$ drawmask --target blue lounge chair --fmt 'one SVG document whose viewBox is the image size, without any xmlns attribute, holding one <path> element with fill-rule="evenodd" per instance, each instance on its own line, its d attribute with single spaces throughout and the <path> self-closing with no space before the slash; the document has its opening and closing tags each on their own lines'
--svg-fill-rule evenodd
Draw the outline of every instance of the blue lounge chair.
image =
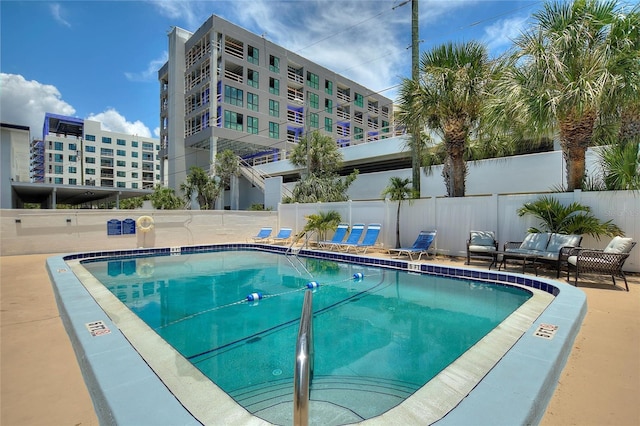
<svg viewBox="0 0 640 426">
<path fill-rule="evenodd" d="M 375 245 L 379 235 L 381 228 L 381 224 L 375 223 L 369 225 L 363 238 L 362 242 L 354 244 L 346 244 L 346 251 L 348 252 L 352 247 L 356 253 L 362 250 L 362 253 L 366 253 L 368 248 Z"/>
<path fill-rule="evenodd" d="M 268 241 L 272 231 L 272 227 L 263 227 L 256 236 L 250 238 L 255 242 L 266 242 Z"/>
<path fill-rule="evenodd" d="M 343 249 L 348 250 L 348 247 L 354 245 L 358 243 L 364 231 L 365 225 L 362 223 L 358 223 L 353 225 L 350 233 L 346 240 L 342 243 L 333 244 L 330 248 L 335 248 L 339 250 Z"/>
<path fill-rule="evenodd" d="M 390 254 L 396 253 L 394 257 L 399 257 L 402 255 L 407 255 L 412 261 L 414 255 L 418 254 L 418 260 L 420 260 L 422 255 L 425 254 L 428 256 L 428 250 L 432 243 L 435 238 L 437 231 L 421 231 L 413 245 L 410 247 L 405 248 L 401 248 L 389 249 Z"/>
<path fill-rule="evenodd" d="M 291 236 L 292 230 L 291 228 L 281 228 L 277 235 L 276 236 L 272 238 L 272 243 L 277 244 L 283 243 L 288 241 L 289 240 Z"/>
<path fill-rule="evenodd" d="M 321 248 L 329 248 L 329 249 L 338 244 L 341 244 L 345 237 L 348 231 L 349 225 L 344 223 L 340 223 L 337 227 L 335 232 L 331 240 L 319 241 L 317 245 Z"/>
</svg>

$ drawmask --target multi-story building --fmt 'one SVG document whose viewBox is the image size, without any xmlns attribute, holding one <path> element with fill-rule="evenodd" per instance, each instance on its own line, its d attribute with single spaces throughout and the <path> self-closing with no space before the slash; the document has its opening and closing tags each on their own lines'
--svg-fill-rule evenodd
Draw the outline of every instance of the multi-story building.
<svg viewBox="0 0 640 426">
<path fill-rule="evenodd" d="M 157 139 L 102 130 L 100 122 L 47 113 L 44 122 L 42 140 L 34 140 L 31 144 L 30 167 L 30 182 L 52 184 L 93 186 L 109 188 L 152 189 L 156 183 L 160 183 L 160 164 L 158 154 L 160 147 Z"/>
<path fill-rule="evenodd" d="M 391 100 L 240 27 L 213 15 L 194 33 L 175 27 L 169 33 L 169 61 L 157 72 L 160 83 L 160 140 L 163 176 L 169 187 L 177 189 L 184 180 L 191 166 L 199 166 L 208 169 L 215 159 L 216 153 L 228 148 L 253 165 L 286 159 L 290 151 L 306 133 L 317 130 L 334 138 L 339 148 L 391 137 L 392 104 Z"/>
</svg>

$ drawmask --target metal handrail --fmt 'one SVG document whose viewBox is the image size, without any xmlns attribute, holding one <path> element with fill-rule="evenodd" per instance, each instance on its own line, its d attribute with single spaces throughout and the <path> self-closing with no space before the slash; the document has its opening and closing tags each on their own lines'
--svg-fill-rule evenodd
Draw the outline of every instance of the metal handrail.
<svg viewBox="0 0 640 426">
<path fill-rule="evenodd" d="M 312 322 L 313 318 L 312 301 L 313 294 L 311 290 L 306 290 L 305 293 L 301 317 L 296 346 L 296 350 L 294 375 L 293 416 L 293 424 L 296 426 L 307 426 L 309 423 L 309 390 L 311 379 L 313 375 L 314 346 L 313 341 L 313 329 Z"/>
</svg>

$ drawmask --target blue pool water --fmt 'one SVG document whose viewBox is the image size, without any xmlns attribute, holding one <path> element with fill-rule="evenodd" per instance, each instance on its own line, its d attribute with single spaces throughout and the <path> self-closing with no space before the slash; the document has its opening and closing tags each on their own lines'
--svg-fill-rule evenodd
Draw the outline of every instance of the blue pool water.
<svg viewBox="0 0 640 426">
<path fill-rule="evenodd" d="M 209 253 L 85 262 L 83 266 L 164 339 L 208 377 L 249 411 L 274 423 L 280 423 L 279 419 L 269 417 L 270 407 L 291 401 L 295 341 L 304 293 L 310 280 L 320 283 L 313 299 L 315 351 L 314 377 L 311 387 L 311 399 L 349 409 L 358 420 L 374 417 L 397 405 L 421 387 L 482 338 L 532 296 L 529 291 L 516 287 L 443 277 L 419 275 L 369 266 L 340 263 L 331 260 L 300 258 L 256 251 L 218 251 Z M 247 296 L 258 292 L 264 297 L 256 302 L 247 302 Z M 354 273 L 363 273 L 364 279 L 354 280 Z"/>
</svg>

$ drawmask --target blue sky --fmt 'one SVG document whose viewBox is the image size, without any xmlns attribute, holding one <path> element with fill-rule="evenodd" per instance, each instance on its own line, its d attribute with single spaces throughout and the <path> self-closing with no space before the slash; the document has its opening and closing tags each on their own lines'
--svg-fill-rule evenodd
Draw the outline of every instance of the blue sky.
<svg viewBox="0 0 640 426">
<path fill-rule="evenodd" d="M 400 0 L 314 0 L 154 1 L 2 1 L 0 5 L 0 118 L 2 122 L 31 126 L 31 137 L 40 137 L 45 111 L 101 121 L 106 130 L 158 137 L 159 107 L 159 90 L 157 71 L 167 59 L 167 34 L 171 27 L 177 26 L 193 32 L 213 13 L 266 38 L 386 96 L 395 98 L 395 89 L 388 90 L 410 75 L 411 5 Z M 532 13 L 543 5 L 543 1 L 435 0 L 420 0 L 420 46 L 421 52 L 444 42 L 476 40 L 486 43 L 494 57 L 510 47 L 510 40 L 530 25 Z"/>
</svg>

